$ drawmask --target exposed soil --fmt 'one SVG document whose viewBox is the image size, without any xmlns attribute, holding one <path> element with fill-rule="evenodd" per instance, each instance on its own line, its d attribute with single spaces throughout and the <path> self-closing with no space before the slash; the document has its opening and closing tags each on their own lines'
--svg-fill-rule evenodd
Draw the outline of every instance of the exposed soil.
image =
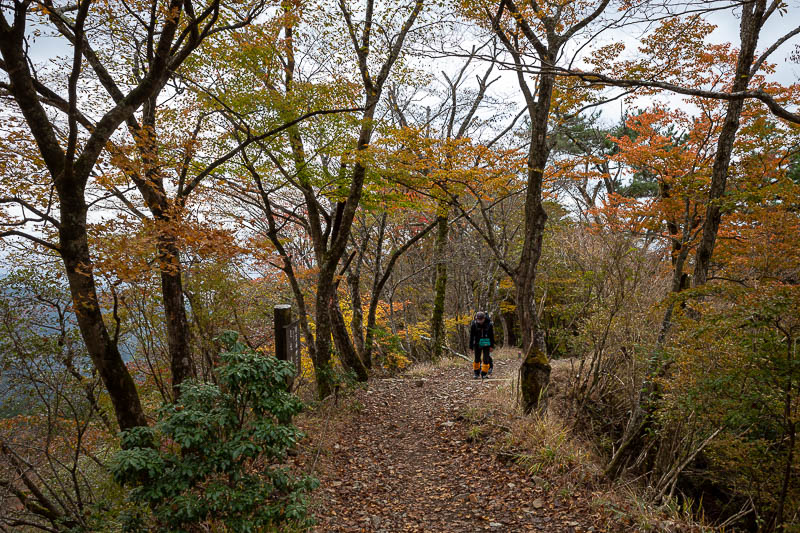
<svg viewBox="0 0 800 533">
<path fill-rule="evenodd" d="M 462 368 L 435 369 L 422 378 L 378 379 L 371 381 L 368 390 L 359 391 L 348 402 L 359 407 L 326 436 L 318 436 L 321 453 L 313 468 L 322 485 L 315 493 L 316 531 L 323 532 L 413 532 L 522 531 L 584 532 L 606 530 L 607 526 L 599 526 L 598 511 L 590 505 L 591 495 L 577 490 L 565 495 L 553 490 L 546 492 L 541 482 L 515 465 L 501 462 L 479 442 L 470 442 L 469 425 L 460 415 L 471 405 L 481 404 L 483 395 L 490 388 L 509 384 L 519 363 L 514 360 L 496 360 L 493 378 L 484 382 L 472 380 L 470 365 L 465 362 Z"/>
</svg>

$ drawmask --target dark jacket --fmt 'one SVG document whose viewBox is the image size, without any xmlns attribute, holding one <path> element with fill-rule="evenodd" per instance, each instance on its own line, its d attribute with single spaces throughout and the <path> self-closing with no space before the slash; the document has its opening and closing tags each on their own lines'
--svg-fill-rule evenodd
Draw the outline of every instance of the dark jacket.
<svg viewBox="0 0 800 533">
<path fill-rule="evenodd" d="M 483 325 L 479 325 L 477 321 L 473 320 L 470 326 L 469 350 L 479 348 L 479 339 L 488 337 L 490 340 L 490 346 L 495 348 L 495 341 L 493 325 L 490 319 L 486 318 Z"/>
</svg>

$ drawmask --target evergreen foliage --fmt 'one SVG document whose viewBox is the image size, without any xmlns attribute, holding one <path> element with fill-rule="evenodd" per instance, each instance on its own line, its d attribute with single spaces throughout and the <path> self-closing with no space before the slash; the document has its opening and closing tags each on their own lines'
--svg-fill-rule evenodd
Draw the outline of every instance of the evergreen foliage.
<svg viewBox="0 0 800 533">
<path fill-rule="evenodd" d="M 189 531 L 192 525 L 206 522 L 219 523 L 236 532 L 275 530 L 288 525 L 300 528 L 310 525 L 306 507 L 306 494 L 317 485 L 313 478 L 296 475 L 280 464 L 303 434 L 291 424 L 292 417 L 301 411 L 302 403 L 287 390 L 286 380 L 295 373 L 291 363 L 257 353 L 238 341 L 236 332 L 227 332 L 218 338 L 224 347 L 216 373 L 217 383 L 202 383 L 190 381 L 183 385 L 179 401 L 162 407 L 158 412 L 158 421 L 154 427 L 137 427 L 122 433 L 122 450 L 116 456 L 111 467 L 114 479 L 131 488 L 129 499 L 142 506 L 128 520 L 127 529 L 133 531 L 144 530 L 155 524 L 160 531 Z"/>
</svg>

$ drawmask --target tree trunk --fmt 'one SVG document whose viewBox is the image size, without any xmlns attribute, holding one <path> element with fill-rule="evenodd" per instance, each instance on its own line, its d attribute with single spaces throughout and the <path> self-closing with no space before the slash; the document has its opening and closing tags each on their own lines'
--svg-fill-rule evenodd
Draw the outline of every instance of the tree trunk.
<svg viewBox="0 0 800 533">
<path fill-rule="evenodd" d="M 744 103 L 744 99 L 736 99 L 728 101 L 725 119 L 718 140 L 709 193 L 701 240 L 698 246 L 695 257 L 694 286 L 699 287 L 707 282 L 709 267 L 722 215 L 720 202 L 726 190 L 726 185 L 733 148 L 740 122 L 741 113 Z M 751 79 L 751 70 L 762 25 L 766 4 L 766 0 L 758 0 L 754 2 L 747 2 L 742 5 L 742 17 L 740 25 L 741 46 L 737 60 L 737 66 L 731 92 L 745 91 Z"/>
<path fill-rule="evenodd" d="M 252 174 L 256 182 L 262 202 L 268 225 L 267 235 L 271 242 L 282 258 L 283 264 L 282 270 L 286 276 L 290 284 L 295 301 L 297 305 L 301 328 L 310 357 L 315 367 L 317 362 L 314 337 L 311 332 L 308 320 L 308 313 L 304 296 L 298 280 L 295 274 L 290 255 L 285 248 L 279 235 L 271 202 L 268 194 L 255 168 L 251 168 Z"/>
<path fill-rule="evenodd" d="M 436 277 L 434 291 L 434 302 L 431 323 L 432 357 L 434 361 L 440 359 L 442 354 L 442 347 L 445 342 L 444 312 L 447 281 L 447 247 L 449 224 L 445 205 L 443 216 L 437 217 L 437 231 L 434 249 L 434 260 L 436 264 Z"/>
<path fill-rule="evenodd" d="M 535 410 L 543 411 L 547 404 L 547 388 L 549 384 L 551 369 L 545 350 L 543 334 L 541 330 L 537 330 L 534 336 L 534 340 L 529 347 L 520 369 L 520 381 L 521 403 L 524 412 L 528 414 Z"/>
<path fill-rule="evenodd" d="M 82 190 L 69 186 L 58 189 L 61 206 L 61 225 L 59 231 L 61 256 L 65 266 L 78 325 L 87 350 L 109 394 L 120 429 L 125 430 L 147 424 L 135 384 L 121 356 L 115 338 L 111 338 L 105 324 L 99 304 L 90 256 L 86 226 L 86 209 Z"/>
<path fill-rule="evenodd" d="M 528 158 L 528 179 L 525 206 L 525 229 L 522 255 L 513 280 L 515 284 L 518 315 L 522 337 L 522 346 L 526 353 L 526 357 L 520 369 L 520 383 L 524 410 L 528 412 L 543 403 L 549 381 L 549 367 L 543 335 L 538 330 L 534 289 L 538 262 L 541 256 L 543 236 L 547 217 L 542 200 L 544 171 L 549 155 L 547 132 L 550 106 L 555 79 L 553 74 L 542 74 L 540 78 L 538 100 L 534 103 L 529 97 L 527 101 L 531 117 L 532 129 Z"/>
<path fill-rule="evenodd" d="M 342 363 L 345 369 L 354 373 L 358 381 L 365 382 L 368 380 L 368 373 L 366 368 L 359 356 L 356 352 L 352 343 L 339 305 L 338 296 L 335 291 L 330 300 L 328 309 L 332 326 L 332 333 L 335 345 Z"/>
<path fill-rule="evenodd" d="M 365 338 L 364 359 L 372 359 L 373 346 L 374 340 L 374 332 L 376 325 L 376 319 L 377 305 L 378 301 L 372 297 L 368 311 Z"/>
<path fill-rule="evenodd" d="M 180 391 L 180 385 L 185 380 L 195 376 L 191 350 L 189 326 L 186 313 L 182 283 L 182 269 L 180 261 L 180 253 L 175 232 L 175 220 L 180 211 L 171 203 L 165 190 L 162 169 L 164 164 L 159 155 L 158 137 L 156 111 L 160 91 L 157 91 L 143 103 L 141 127 L 134 120 L 129 121 L 129 129 L 136 141 L 143 167 L 142 174 L 133 172 L 131 176 L 153 217 L 158 233 L 157 248 L 161 281 L 165 324 L 172 382 L 172 398 L 177 401 Z"/>
<path fill-rule="evenodd" d="M 502 326 L 502 333 L 503 337 L 502 344 L 503 347 L 510 347 L 511 345 L 509 341 L 509 331 L 508 322 L 505 315 L 501 313 L 500 317 L 500 321 Z"/>
<path fill-rule="evenodd" d="M 350 188 L 346 202 L 338 203 L 341 209 L 337 212 L 330 231 L 330 247 L 326 249 L 327 243 L 317 234 L 314 245 L 320 266 L 317 284 L 316 312 L 317 330 L 316 346 L 317 356 L 317 366 L 316 371 L 319 398 L 323 398 L 332 392 L 333 378 L 331 364 L 331 335 L 335 331 L 333 322 L 336 313 L 330 313 L 330 307 L 336 291 L 334 279 L 338 265 L 345 251 L 349 240 L 353 222 L 363 191 L 366 168 L 358 161 L 353 167 Z M 380 95 L 380 90 L 376 94 L 368 95 L 366 99 L 364 119 L 356 146 L 356 152 L 365 150 L 369 144 L 373 130 L 372 121 Z M 317 201 L 306 194 L 307 206 Z"/>
<path fill-rule="evenodd" d="M 542 76 L 539 99 L 534 115 L 542 121 L 533 129 L 528 158 L 528 175 L 525 208 L 525 236 L 522 253 L 514 281 L 517 287 L 517 306 L 523 338 L 523 348 L 527 351 L 533 338 L 533 328 L 535 324 L 535 310 L 534 287 L 538 263 L 541 256 L 542 243 L 547 217 L 542 200 L 544 170 L 549 156 L 546 134 L 550 99 L 554 83 L 552 76 Z M 542 98 L 548 101 L 546 105 L 542 102 Z"/>
<path fill-rule="evenodd" d="M 365 252 L 369 242 L 369 236 L 367 235 L 359 247 L 355 265 L 351 265 L 348 270 L 347 282 L 350 290 L 350 296 L 352 311 L 352 316 L 351 327 L 353 342 L 356 352 L 367 369 L 371 369 L 372 365 L 371 354 L 365 354 L 365 346 L 363 326 L 363 303 L 361 293 L 361 271 Z M 366 359 L 365 355 L 371 355 Z"/>
<path fill-rule="evenodd" d="M 681 248 L 676 249 L 677 255 L 673 254 L 673 277 L 670 291 L 671 295 L 677 294 L 686 288 L 686 276 L 683 271 L 685 262 L 689 252 L 688 244 L 684 244 Z M 658 337 L 656 343 L 656 349 L 659 350 L 663 347 L 672 324 L 672 318 L 674 311 L 675 304 L 669 300 L 662 322 Z M 688 227 L 687 232 L 692 231 Z"/>
<path fill-rule="evenodd" d="M 367 369 L 371 369 L 371 356 L 368 361 L 364 356 L 365 352 L 364 348 L 365 344 L 363 328 L 363 314 L 362 301 L 360 289 L 360 278 L 359 274 L 360 268 L 357 268 L 355 272 L 351 272 L 348 276 L 348 284 L 350 288 L 350 295 L 352 310 L 352 316 L 351 327 L 354 347 L 357 353 L 362 359 L 363 364 Z"/>
<path fill-rule="evenodd" d="M 514 283 L 515 283 L 517 306 L 517 319 L 519 323 L 521 338 L 521 348 L 527 353 L 532 341 L 533 323 L 532 303 L 533 301 L 533 291 L 529 284 L 520 278 L 515 278 Z"/>
<path fill-rule="evenodd" d="M 282 251 L 284 263 L 283 271 L 289 280 L 298 310 L 298 317 L 310 358 L 315 366 L 317 362 L 315 340 L 308 321 L 308 313 L 304 296 L 302 290 L 296 277 L 289 257 Z"/>
<path fill-rule="evenodd" d="M 376 325 L 376 318 L 377 306 L 379 301 L 380 285 L 380 281 L 382 274 L 382 259 L 384 238 L 388 215 L 385 211 L 381 216 L 376 243 L 375 260 L 371 295 L 367 318 L 367 323 L 365 335 L 364 359 L 372 360 L 374 329 Z"/>
<path fill-rule="evenodd" d="M 517 291 L 517 307 L 523 341 L 522 346 L 526 353 L 525 358 L 520 368 L 520 387 L 522 407 L 525 413 L 529 413 L 536 409 L 543 409 L 546 405 L 546 392 L 549 384 L 550 370 L 543 333 L 539 327 L 536 312 L 534 296 L 535 268 L 535 263 L 532 268 L 526 268 L 524 275 L 515 280 Z M 539 251 L 536 258 L 537 262 L 541 251 L 541 235 L 539 241 Z"/>
<path fill-rule="evenodd" d="M 332 326 L 328 307 L 332 292 L 332 284 L 328 276 L 323 277 L 323 272 L 320 272 L 317 288 L 316 307 L 315 317 L 316 321 L 316 328 L 315 349 L 317 356 L 315 367 L 315 375 L 317 387 L 317 394 L 319 399 L 324 399 L 333 392 L 334 384 L 333 370 L 331 364 L 331 342 Z"/>
<path fill-rule="evenodd" d="M 168 345 L 171 367 L 173 399 L 177 399 L 180 392 L 180 386 L 185 380 L 195 376 L 194 372 L 190 342 L 189 328 L 186 313 L 182 283 L 182 269 L 177 245 L 174 236 L 162 233 L 159 239 L 159 249 L 162 293 L 166 324 Z"/>
</svg>

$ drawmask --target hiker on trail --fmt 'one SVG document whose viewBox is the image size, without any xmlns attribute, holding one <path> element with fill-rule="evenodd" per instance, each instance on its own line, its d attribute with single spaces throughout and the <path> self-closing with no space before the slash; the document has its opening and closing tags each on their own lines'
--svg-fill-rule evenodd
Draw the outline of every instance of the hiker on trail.
<svg viewBox="0 0 800 533">
<path fill-rule="evenodd" d="M 474 350 L 475 357 L 473 365 L 474 375 L 474 379 L 484 378 L 492 374 L 493 367 L 493 361 L 490 353 L 494 350 L 495 342 L 493 326 L 486 312 L 478 311 L 470 326 L 470 331 L 469 348 Z"/>
</svg>

